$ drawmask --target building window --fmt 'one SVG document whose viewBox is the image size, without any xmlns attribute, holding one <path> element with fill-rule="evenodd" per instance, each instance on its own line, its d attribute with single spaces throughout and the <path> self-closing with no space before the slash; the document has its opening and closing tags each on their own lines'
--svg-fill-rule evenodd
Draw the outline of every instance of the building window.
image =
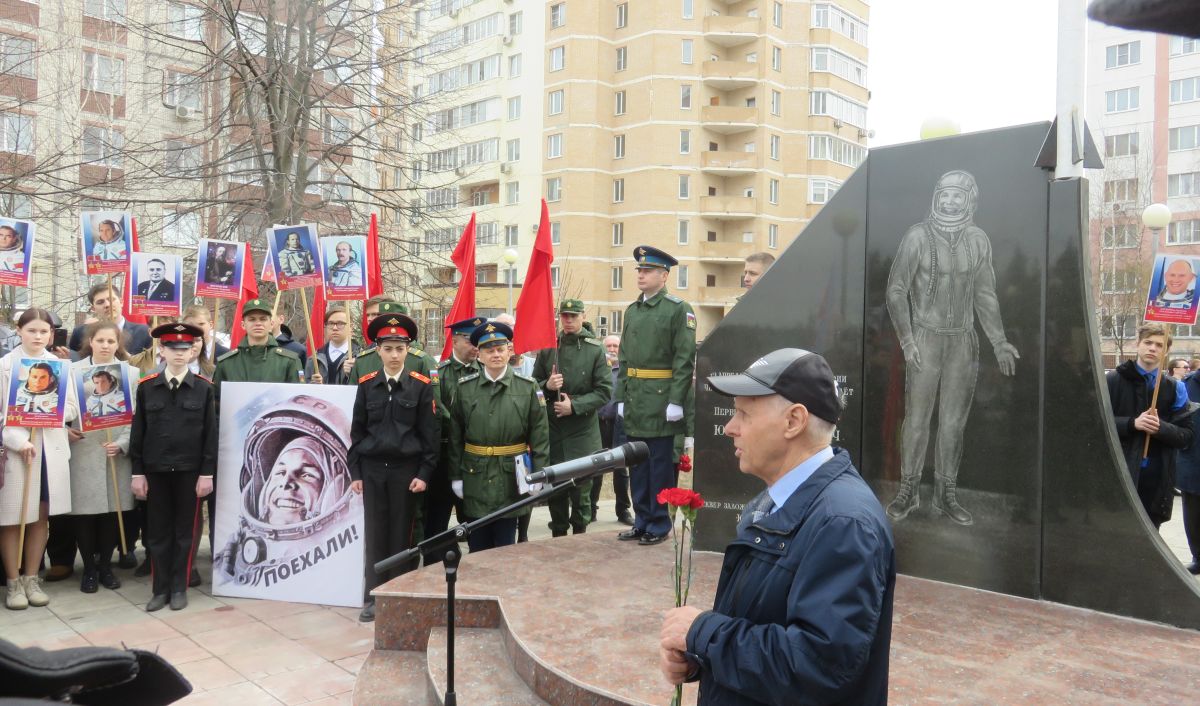
<svg viewBox="0 0 1200 706">
<path fill-rule="evenodd" d="M 678 289 L 684 289 L 688 288 L 688 265 L 679 265 L 676 269 L 677 282 L 675 287 Z"/>
<path fill-rule="evenodd" d="M 546 200 L 549 202 L 555 202 L 561 199 L 562 192 L 561 177 L 555 177 L 546 179 Z"/>
<path fill-rule="evenodd" d="M 124 61 L 120 59 L 85 51 L 83 55 L 84 60 L 83 71 L 83 89 L 113 95 L 123 95 Z"/>
<path fill-rule="evenodd" d="M 681 15 L 683 19 L 693 19 L 694 15 L 694 4 L 693 0 L 682 0 L 682 4 Z"/>
<path fill-rule="evenodd" d="M 166 211 L 164 217 L 162 236 L 162 242 L 164 246 L 179 247 L 194 247 L 198 244 L 200 236 L 200 214 L 195 212 L 182 212 Z"/>
<path fill-rule="evenodd" d="M 1177 151 L 1194 149 L 1200 146 L 1200 125 L 1187 126 L 1169 129 L 1169 151 Z"/>
<path fill-rule="evenodd" d="M 770 96 L 770 109 L 772 114 L 777 116 L 781 115 L 782 103 L 782 94 L 778 91 L 772 90 Z"/>
<path fill-rule="evenodd" d="M 623 267 L 611 267 L 611 289 L 615 290 L 619 290 L 623 288 Z"/>
<path fill-rule="evenodd" d="M 687 175 L 678 175 L 678 198 L 682 199 L 686 199 L 690 197 L 690 177 Z"/>
<path fill-rule="evenodd" d="M 1200 243 L 1200 219 L 1173 221 L 1168 226 L 1167 237 L 1166 241 L 1168 245 L 1194 244 Z"/>
<path fill-rule="evenodd" d="M 1177 56 L 1194 53 L 1200 50 L 1200 39 L 1186 38 L 1173 35 L 1170 39 L 1170 56 Z"/>
<path fill-rule="evenodd" d="M 1189 172 L 1180 174 L 1173 174 L 1168 176 L 1168 197 L 1183 197 L 1200 196 L 1200 172 Z M 1108 199 L 1109 185 L 1122 182 L 1106 182 L 1106 201 L 1117 200 L 1127 200 L 1131 201 L 1136 199 L 1136 193 L 1137 181 L 1133 179 L 1123 180 L 1123 182 L 1129 182 L 1132 195 L 1126 199 Z"/>
<path fill-rule="evenodd" d="M 819 47 L 811 49 L 811 71 L 828 72 L 861 86 L 867 86 L 867 70 L 866 65 L 847 55 L 834 49 L 825 47 Z"/>
<path fill-rule="evenodd" d="M 1134 132 L 1115 135 L 1105 136 L 1105 157 L 1115 157 L 1137 155 L 1139 151 L 1139 133 Z"/>
<path fill-rule="evenodd" d="M 1130 87 L 1105 92 L 1106 113 L 1111 113 L 1129 111 L 1139 109 L 1140 91 L 1139 87 Z"/>
<path fill-rule="evenodd" d="M 768 241 L 767 246 L 771 249 L 778 249 L 778 224 L 768 224 Z"/>
<path fill-rule="evenodd" d="M 822 115 L 831 117 L 856 127 L 865 128 L 867 111 L 866 106 L 850 100 L 832 92 L 821 90 L 813 90 L 811 95 L 810 103 L 812 115 Z"/>
<path fill-rule="evenodd" d="M 1118 337 L 1124 339 L 1132 339 L 1136 334 L 1136 329 L 1140 319 L 1130 315 L 1103 315 L 1101 319 L 1101 336 L 1107 338 Z M 1175 325 L 1175 338 L 1190 337 L 1180 333 L 1181 331 L 1194 328 L 1180 325 Z"/>
<path fill-rule="evenodd" d="M 810 179 L 809 184 L 809 202 L 815 204 L 822 204 L 827 203 L 840 186 L 840 182 L 824 179 Z"/>
<path fill-rule="evenodd" d="M 1101 273 L 1101 284 L 1102 292 L 1108 294 L 1117 294 L 1135 292 L 1137 283 L 1136 273 L 1125 270 L 1115 272 L 1105 272 Z"/>
<path fill-rule="evenodd" d="M 164 152 L 163 170 L 165 174 L 175 177 L 193 175 L 202 163 L 203 149 L 202 145 L 185 142 L 181 140 L 167 140 Z"/>
<path fill-rule="evenodd" d="M 780 182 L 776 179 L 770 179 L 768 183 L 768 199 L 769 203 L 778 205 L 779 201 L 779 186 Z"/>
<path fill-rule="evenodd" d="M 520 138 L 508 140 L 506 144 L 507 161 L 512 162 L 520 161 Z"/>
<path fill-rule="evenodd" d="M 550 49 L 549 56 L 549 71 L 558 71 L 565 68 L 565 46 L 559 46 Z"/>
<path fill-rule="evenodd" d="M 1104 202 L 1109 203 L 1134 201 L 1137 199 L 1138 183 L 1137 179 L 1121 179 L 1119 180 L 1109 180 L 1104 183 Z M 1169 180 L 1169 191 L 1174 184 L 1173 180 L 1180 176 L 1187 177 L 1191 175 L 1170 175 Z M 1179 194 L 1168 194 L 1172 196 Z"/>
<path fill-rule="evenodd" d="M 84 0 L 83 7 L 83 15 L 105 20 L 111 22 L 123 24 L 126 13 L 126 0 Z"/>
<path fill-rule="evenodd" d="M 626 112 L 626 91 L 622 90 L 615 93 L 614 115 L 624 115 Z"/>
<path fill-rule="evenodd" d="M 625 157 L 625 134 L 614 135 L 614 159 L 621 159 Z"/>
<path fill-rule="evenodd" d="M 323 135 L 323 140 L 325 144 L 344 144 L 350 141 L 351 137 L 351 121 L 350 117 L 326 111 L 325 116 Z"/>
<path fill-rule="evenodd" d="M 1169 88 L 1170 104 L 1194 101 L 1200 98 L 1200 77 L 1191 77 L 1189 78 L 1179 79 L 1170 81 Z"/>
<path fill-rule="evenodd" d="M 624 226 L 623 222 L 616 222 L 612 224 L 612 240 L 611 244 L 615 247 L 622 246 L 624 242 L 623 233 L 624 235 Z"/>
<path fill-rule="evenodd" d="M 561 272 L 559 266 L 551 266 L 550 271 L 552 288 L 557 289 L 560 287 Z"/>
<path fill-rule="evenodd" d="M 522 72 L 522 55 L 518 53 L 510 56 L 508 59 L 508 76 L 511 78 L 520 76 Z"/>
<path fill-rule="evenodd" d="M 690 154 L 690 129 L 680 129 L 680 138 L 679 145 L 680 154 Z"/>
<path fill-rule="evenodd" d="M 628 3 L 620 3 L 616 9 L 616 28 L 619 29 L 624 28 L 628 26 Z"/>
<path fill-rule="evenodd" d="M 82 150 L 85 163 L 112 168 L 122 168 L 122 152 L 124 145 L 124 139 L 122 133 L 113 129 L 95 126 L 85 126 L 82 131 Z"/>
<path fill-rule="evenodd" d="M 505 247 L 515 247 L 519 245 L 519 226 L 510 224 L 505 226 Z"/>
<path fill-rule="evenodd" d="M 769 157 L 774 160 L 780 160 L 780 155 L 781 139 L 779 135 L 772 134 L 769 138 Z"/>
<path fill-rule="evenodd" d="M 0 75 L 31 78 L 35 77 L 34 42 L 30 39 L 8 35 L 0 34 Z"/>
<path fill-rule="evenodd" d="M 861 145 L 829 135 L 809 135 L 809 159 L 821 159 L 830 160 L 851 167 L 857 167 L 866 159 L 867 149 Z"/>
<path fill-rule="evenodd" d="M 512 181 L 505 184 L 506 196 L 505 201 L 507 205 L 514 205 L 520 202 L 520 181 Z"/>
<path fill-rule="evenodd" d="M 11 113 L 0 113 L 0 152 L 22 154 L 33 154 L 32 140 L 33 134 L 33 117 Z"/>
<path fill-rule="evenodd" d="M 561 222 L 552 222 L 550 225 L 551 239 L 551 244 L 556 245 L 561 244 Z"/>
<path fill-rule="evenodd" d="M 838 7 L 824 3 L 812 5 L 812 26 L 818 28 L 826 28 L 831 29 L 847 37 L 864 46 L 867 44 L 867 25 Z"/>
<path fill-rule="evenodd" d="M 681 40 L 681 62 L 686 65 L 689 65 L 693 63 L 693 40 L 689 39 Z"/>
<path fill-rule="evenodd" d="M 623 315 L 623 311 L 617 310 L 611 310 L 610 320 L 612 323 L 612 331 L 615 333 L 622 333 Z"/>
<path fill-rule="evenodd" d="M 692 105 L 692 97 L 691 92 L 692 86 L 688 84 L 681 85 L 680 104 L 681 109 L 691 109 Z"/>
<path fill-rule="evenodd" d="M 624 71 L 627 67 L 627 47 L 619 47 L 615 50 L 616 54 L 615 71 Z"/>
<path fill-rule="evenodd" d="M 1113 45 L 1106 47 L 1106 69 L 1110 69 L 1140 63 L 1140 41 L 1134 41 Z"/>
<path fill-rule="evenodd" d="M 519 11 L 509 15 L 509 36 L 515 36 L 521 34 L 523 29 L 523 13 Z"/>
<path fill-rule="evenodd" d="M 557 133 L 547 136 L 547 158 L 557 158 L 562 156 L 562 133 Z"/>
<path fill-rule="evenodd" d="M 507 105 L 508 120 L 515 120 L 521 118 L 521 96 L 508 98 Z"/>
<path fill-rule="evenodd" d="M 565 24 L 566 18 L 566 3 L 558 3 L 550 6 L 550 28 L 553 29 L 561 27 Z"/>
<path fill-rule="evenodd" d="M 559 89 L 550 92 L 548 98 L 548 115 L 557 115 L 562 113 L 564 109 L 564 103 L 565 93 L 563 89 Z"/>
<path fill-rule="evenodd" d="M 620 203 L 624 201 L 624 195 L 625 191 L 624 188 L 625 184 L 623 178 L 618 178 L 613 180 L 613 203 Z"/>
<path fill-rule="evenodd" d="M 203 8 L 171 1 L 168 5 L 168 22 L 167 31 L 170 36 L 181 39 L 192 41 L 203 41 L 202 22 L 204 14 Z"/>
<path fill-rule="evenodd" d="M 690 221 L 686 220 L 679 220 L 677 223 L 677 244 L 682 245 L 687 245 L 690 241 Z"/>
<path fill-rule="evenodd" d="M 783 14 L 784 8 L 781 2 L 775 1 L 777 2 L 773 2 L 772 15 L 772 22 L 775 27 L 783 28 Z"/>
<path fill-rule="evenodd" d="M 774 71 L 782 71 L 782 49 L 779 47 L 772 47 L 772 57 L 771 64 Z"/>
<path fill-rule="evenodd" d="M 1102 247 L 1106 249 L 1131 248 L 1137 247 L 1138 243 L 1138 229 L 1136 225 L 1129 223 L 1105 226 L 1102 231 Z"/>
</svg>

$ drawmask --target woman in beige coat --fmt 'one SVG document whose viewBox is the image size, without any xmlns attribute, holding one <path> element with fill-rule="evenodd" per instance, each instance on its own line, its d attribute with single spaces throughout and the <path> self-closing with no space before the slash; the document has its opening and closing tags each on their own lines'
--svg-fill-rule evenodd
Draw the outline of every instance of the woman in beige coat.
<svg viewBox="0 0 1200 706">
<path fill-rule="evenodd" d="M 66 428 L 39 429 L 34 437 L 28 427 L 4 426 L 2 437 L 8 453 L 3 485 L 0 489 L 0 545 L 7 582 L 6 606 L 11 609 L 23 609 L 29 605 L 42 606 L 49 604 L 49 597 L 42 591 L 38 571 L 47 541 L 49 515 L 68 513 L 71 509 L 69 460 L 71 452 Z M 21 344 L 0 360 L 0 385 L 6 414 L 8 385 L 15 366 L 21 358 L 57 359 L 47 349 L 53 330 L 52 313 L 40 308 L 30 308 L 16 321 Z M 78 405 L 74 388 L 70 383 L 69 373 L 61 376 L 60 394 L 65 394 L 65 421 L 74 421 L 78 416 Z M 22 501 L 27 491 L 25 484 L 26 469 L 30 467 L 24 555 L 18 556 Z"/>
<path fill-rule="evenodd" d="M 71 514 L 74 521 L 75 534 L 84 567 L 79 590 L 86 593 L 95 593 L 100 585 L 114 590 L 122 585 L 111 569 L 112 555 L 118 544 L 118 512 L 131 510 L 135 505 L 131 487 L 131 465 L 127 455 L 130 427 L 125 425 L 113 428 L 83 432 L 72 426 L 67 429 L 71 440 Z M 106 321 L 90 324 L 84 332 L 79 361 L 72 365 L 78 376 L 94 365 L 118 365 L 129 358 L 120 341 L 120 330 L 115 322 Z M 93 375 L 93 379 L 84 381 L 85 388 L 92 396 L 80 403 L 81 409 L 99 415 L 132 411 L 132 402 L 136 394 L 136 368 L 126 366 L 125 373 L 129 380 L 130 395 L 127 408 L 120 382 L 103 369 Z M 110 457 L 115 475 L 116 488 L 109 466 Z"/>
</svg>

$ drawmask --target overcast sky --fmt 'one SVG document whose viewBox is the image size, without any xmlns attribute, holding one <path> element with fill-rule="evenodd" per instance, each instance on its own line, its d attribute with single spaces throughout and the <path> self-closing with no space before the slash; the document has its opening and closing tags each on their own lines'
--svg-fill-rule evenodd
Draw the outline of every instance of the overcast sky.
<svg viewBox="0 0 1200 706">
<path fill-rule="evenodd" d="M 919 139 L 920 124 L 929 116 L 941 116 L 957 121 L 963 133 L 1054 118 L 1057 5 L 1056 0 L 871 0 L 869 24 L 869 127 L 876 132 L 869 146 L 881 146 Z"/>
</svg>

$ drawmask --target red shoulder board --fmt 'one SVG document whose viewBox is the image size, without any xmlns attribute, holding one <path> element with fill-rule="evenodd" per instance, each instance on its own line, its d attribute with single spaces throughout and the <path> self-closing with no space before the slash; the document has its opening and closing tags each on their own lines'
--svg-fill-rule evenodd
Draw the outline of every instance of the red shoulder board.
<svg viewBox="0 0 1200 706">
<path fill-rule="evenodd" d="M 212 384 L 212 380 L 209 378 L 203 375 L 194 373 L 194 376 L 211 384 Z"/>
<path fill-rule="evenodd" d="M 362 383 L 372 379 L 378 375 L 379 371 L 377 370 L 364 375 L 359 378 L 358 383 Z"/>
<path fill-rule="evenodd" d="M 161 372 L 154 372 L 143 377 L 139 380 L 139 384 L 140 384 L 153 379 L 159 376 Z"/>
<path fill-rule="evenodd" d="M 419 373 L 415 371 L 410 371 L 410 376 L 426 384 L 430 384 L 431 382 L 430 378 Z"/>
</svg>

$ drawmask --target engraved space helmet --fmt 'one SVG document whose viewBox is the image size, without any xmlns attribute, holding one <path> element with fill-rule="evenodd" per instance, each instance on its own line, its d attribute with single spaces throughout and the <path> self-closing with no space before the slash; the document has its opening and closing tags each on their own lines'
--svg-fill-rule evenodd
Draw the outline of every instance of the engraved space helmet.
<svg viewBox="0 0 1200 706">
<path fill-rule="evenodd" d="M 246 437 L 243 467 L 240 476 L 244 520 L 257 535 L 273 539 L 294 539 L 314 535 L 335 522 L 348 511 L 351 495 L 347 456 L 350 443 L 350 425 L 343 412 L 324 401 L 307 395 L 297 395 L 269 409 L 255 421 Z"/>
<path fill-rule="evenodd" d="M 960 170 L 953 170 L 941 176 L 935 186 L 931 207 L 931 219 L 941 228 L 947 230 L 958 230 L 972 222 L 976 210 L 978 195 L 978 188 L 974 178 L 970 173 Z M 965 197 L 964 202 L 964 208 L 957 212 L 946 209 L 939 203 L 939 198 L 942 193 L 951 190 L 961 191 Z"/>
</svg>

